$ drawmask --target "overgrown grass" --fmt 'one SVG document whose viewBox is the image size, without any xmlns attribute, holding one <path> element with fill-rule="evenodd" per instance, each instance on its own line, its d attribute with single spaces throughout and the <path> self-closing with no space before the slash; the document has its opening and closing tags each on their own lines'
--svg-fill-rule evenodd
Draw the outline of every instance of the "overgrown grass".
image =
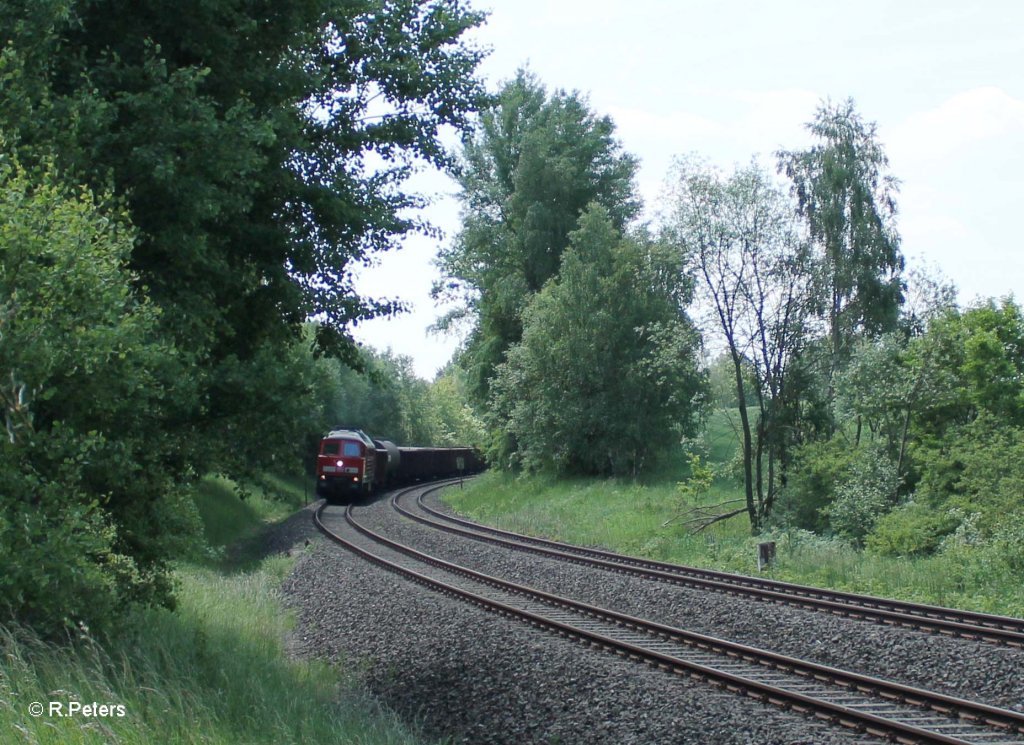
<svg viewBox="0 0 1024 745">
<path fill-rule="evenodd" d="M 684 508 L 675 481 L 662 475 L 661 480 L 639 483 L 628 480 L 558 480 L 540 476 L 516 477 L 506 473 L 488 472 L 461 490 L 448 490 L 445 498 L 454 508 L 476 520 L 515 531 L 672 562 L 757 575 L 757 543 L 770 539 L 777 542 L 777 562 L 765 575 L 787 581 L 989 612 L 1024 617 L 1024 589 L 1017 576 L 990 560 L 985 551 L 969 546 L 926 558 L 891 558 L 869 555 L 840 540 L 818 536 L 802 531 L 780 531 L 752 537 L 745 512 L 694 535 L 678 518 Z M 720 412 L 710 417 L 703 447 L 718 470 L 712 486 L 698 502 L 710 506 L 737 499 L 721 511 L 742 506 L 742 487 L 726 465 L 736 454 L 737 444 L 728 414 Z"/>
<path fill-rule="evenodd" d="M 209 476 L 200 481 L 196 491 L 195 502 L 203 522 L 206 541 L 211 547 L 223 547 L 256 534 L 269 524 L 281 520 L 309 501 L 304 492 L 307 488 L 301 476 L 266 475 L 260 478 L 258 486 L 249 486 L 241 493 L 232 480 L 219 476 Z"/>
<path fill-rule="evenodd" d="M 210 565 L 183 564 L 176 572 L 179 606 L 175 612 L 155 608 L 137 612 L 119 637 L 100 644 L 84 631 L 75 645 L 52 646 L 21 630 L 0 629 L 0 742 L 49 743 L 200 743 L 204 745 L 302 743 L 416 744 L 418 737 L 392 715 L 382 710 L 358 689 L 353 678 L 323 664 L 290 661 L 282 645 L 292 617 L 282 608 L 277 590 L 295 560 L 279 556 L 263 561 L 250 571 L 226 571 Z M 273 517 L 289 514 L 292 509 L 259 495 L 240 504 L 231 484 L 218 479 L 207 480 L 197 498 L 212 543 L 223 546 L 253 533 Z M 64 704 L 65 712 L 72 701 L 123 707 L 123 716 L 85 717 L 49 716 L 49 702 Z M 35 701 L 47 708 L 43 716 L 32 716 L 29 707 Z"/>
</svg>

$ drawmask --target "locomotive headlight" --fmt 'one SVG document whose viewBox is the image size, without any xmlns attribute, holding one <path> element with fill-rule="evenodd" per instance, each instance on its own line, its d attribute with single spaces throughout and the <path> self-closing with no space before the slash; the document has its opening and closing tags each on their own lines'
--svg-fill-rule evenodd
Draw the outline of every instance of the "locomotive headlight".
<svg viewBox="0 0 1024 745">
<path fill-rule="evenodd" d="M 336 463 L 337 466 L 340 467 L 344 465 L 344 461 L 340 460 L 339 459 Z"/>
</svg>

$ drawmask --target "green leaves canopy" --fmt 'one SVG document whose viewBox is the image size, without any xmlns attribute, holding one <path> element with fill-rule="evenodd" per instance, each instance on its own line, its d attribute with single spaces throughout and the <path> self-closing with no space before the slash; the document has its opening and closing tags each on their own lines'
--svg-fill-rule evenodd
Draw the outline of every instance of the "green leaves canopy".
<svg viewBox="0 0 1024 745">
<path fill-rule="evenodd" d="M 180 443 L 152 426 L 193 405 L 175 351 L 158 336 L 156 307 L 136 297 L 125 265 L 135 237 L 122 214 L 99 208 L 89 190 L 70 191 L 50 172 L 30 174 L 4 163 L 0 168 L 0 399 L 4 411 L 7 433 L 0 450 L 0 560 L 5 568 L 0 586 L 0 612 L 52 634 L 75 619 L 100 629 L 131 600 L 168 602 L 170 589 L 165 572 L 167 559 L 184 551 L 197 526 L 193 505 L 172 483 Z"/>
<path fill-rule="evenodd" d="M 822 249 L 820 270 L 817 274 L 819 313 L 829 321 L 833 375 L 852 352 L 853 338 L 862 332 L 872 337 L 895 328 L 903 298 L 903 283 L 900 276 L 904 263 L 895 226 L 897 180 L 884 172 L 889 163 L 872 124 L 863 122 L 850 99 L 838 105 L 823 104 L 808 127 L 818 142 L 804 151 L 783 151 L 778 153 L 779 167 L 791 180 L 793 191 L 812 238 Z"/>
<path fill-rule="evenodd" d="M 653 245 L 620 236 L 608 211 L 593 204 L 580 220 L 579 229 L 571 234 L 557 279 L 552 279 L 531 301 L 525 313 L 523 339 L 509 350 L 507 361 L 498 367 L 493 389 L 492 408 L 499 427 L 516 442 L 519 457 L 528 468 L 592 474 L 634 474 L 654 456 L 678 444 L 682 435 L 694 433 L 704 394 L 704 376 L 696 364 L 700 339 L 676 302 L 673 286 L 661 282 L 665 258 Z"/>
<path fill-rule="evenodd" d="M 637 164 L 634 158 L 624 153 L 615 138 L 612 120 L 592 114 L 581 94 L 558 91 L 550 95 L 534 77 L 522 71 L 498 94 L 497 106 L 482 113 L 479 134 L 464 144 L 459 180 L 463 188 L 463 226 L 452 245 L 441 253 L 439 264 L 446 279 L 434 294 L 459 299 L 463 305 L 441 325 L 469 316 L 475 324 L 462 362 L 471 372 L 472 385 L 479 401 L 485 401 L 494 367 L 503 359 L 506 349 L 522 337 L 522 314 L 532 295 L 559 271 L 561 257 L 584 209 L 592 202 L 602 205 L 615 228 L 621 231 L 640 209 L 633 182 Z"/>
<path fill-rule="evenodd" d="M 170 602 L 167 565 L 196 527 L 184 484 L 211 469 L 245 477 L 281 454 L 294 460 L 319 416 L 311 391 L 320 379 L 301 326 L 311 315 L 318 319 L 315 349 L 355 360 L 350 324 L 397 309 L 397 302 L 359 297 L 352 284 L 353 268 L 394 247 L 411 231 L 429 229 L 412 212 L 422 201 L 405 188 L 405 178 L 421 165 L 448 166 L 440 134 L 445 127 L 460 129 L 487 98 L 473 74 L 482 54 L 461 37 L 484 18 L 457 0 L 186 0 L 180 3 L 110 0 L 0 0 L 0 149 L 25 165 L 28 175 L 0 174 L 4 201 L 0 208 L 2 375 L 8 440 L 0 456 L 0 476 L 11 488 L 1 495 L 0 551 L 24 551 L 8 584 L 0 584 L 0 608 L 46 631 L 77 617 L 101 622 L 130 600 Z M 67 588 L 59 594 L 32 576 L 41 571 Z M 61 498 L 67 521 L 48 537 L 43 530 L 60 516 Z"/>
<path fill-rule="evenodd" d="M 442 126 L 461 127 L 485 98 L 472 73 L 483 54 L 459 41 L 463 33 L 483 19 L 455 0 L 319 0 L 245 3 L 229 0 L 176 3 L 96 1 L 49 4 L 6 2 L 0 10 L 9 45 L 7 67 L 18 73 L 0 91 L 1 123 L 25 154 L 51 150 L 71 179 L 114 186 L 126 199 L 141 238 L 131 260 L 165 313 L 161 323 L 191 349 L 244 356 L 254 342 L 280 336 L 314 314 L 321 320 L 321 345 L 336 351 L 346 348 L 347 324 L 396 309 L 395 303 L 357 297 L 352 284 L 352 263 L 396 247 L 403 234 L 426 227 L 407 212 L 421 202 L 401 188 L 417 159 L 441 166 L 449 162 L 438 137 Z"/>
</svg>

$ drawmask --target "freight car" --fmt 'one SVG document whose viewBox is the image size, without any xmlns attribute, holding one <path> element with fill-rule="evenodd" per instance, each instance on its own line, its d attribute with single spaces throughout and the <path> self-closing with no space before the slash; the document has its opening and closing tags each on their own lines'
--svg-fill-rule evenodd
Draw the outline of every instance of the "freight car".
<svg viewBox="0 0 1024 745">
<path fill-rule="evenodd" d="M 353 428 L 341 428 L 330 431 L 320 442 L 316 468 L 317 484 L 316 494 L 332 502 L 367 497 L 377 491 L 416 481 L 425 481 L 479 472 L 483 467 L 483 461 L 475 449 L 466 447 L 448 448 L 400 447 L 389 441 L 374 440 L 361 430 Z"/>
</svg>

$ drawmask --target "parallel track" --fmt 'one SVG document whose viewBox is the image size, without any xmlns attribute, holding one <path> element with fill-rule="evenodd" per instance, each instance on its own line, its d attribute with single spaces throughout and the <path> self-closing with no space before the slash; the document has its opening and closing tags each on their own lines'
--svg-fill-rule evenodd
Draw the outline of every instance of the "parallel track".
<svg viewBox="0 0 1024 745">
<path fill-rule="evenodd" d="M 424 585 L 500 613 L 677 674 L 691 676 L 760 701 L 787 708 L 890 741 L 920 745 L 1024 745 L 1024 715 L 1018 713 L 807 662 L 636 618 L 557 596 L 470 570 L 399 544 L 360 525 L 348 507 L 343 521 L 332 515 L 324 522 L 324 505 L 313 516 L 317 527 L 333 540 L 365 558 Z M 424 489 L 418 486 L 401 494 Z"/>
<path fill-rule="evenodd" d="M 477 540 L 562 560 L 702 590 L 720 592 L 800 607 L 811 610 L 935 633 L 1024 648 L 1024 619 L 933 606 L 819 588 L 650 560 L 523 535 L 483 525 L 437 511 L 423 502 L 424 493 L 417 498 L 417 506 L 431 517 L 412 512 L 393 499 L 393 507 L 407 517 L 434 528 Z"/>
</svg>

